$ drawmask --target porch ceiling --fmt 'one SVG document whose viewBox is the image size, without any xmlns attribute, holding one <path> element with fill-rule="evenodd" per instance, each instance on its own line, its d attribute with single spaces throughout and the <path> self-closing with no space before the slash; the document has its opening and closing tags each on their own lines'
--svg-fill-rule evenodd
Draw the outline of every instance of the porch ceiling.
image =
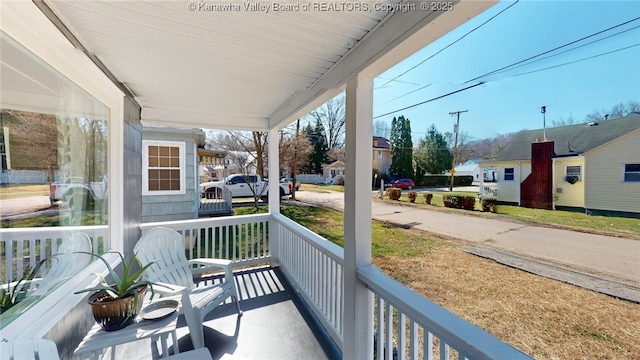
<svg viewBox="0 0 640 360">
<path fill-rule="evenodd" d="M 492 5 L 493 1 L 457 1 L 453 11 L 440 12 L 422 11 L 417 1 L 415 11 L 389 13 L 385 11 L 375 11 L 373 2 L 367 3 L 372 11 L 321 11 L 313 8 L 327 2 L 308 3 L 312 8 L 307 11 L 266 12 L 246 10 L 244 5 L 257 4 L 273 6 L 271 2 L 210 2 L 204 3 L 181 1 L 67 1 L 45 0 L 46 4 L 90 54 L 94 55 L 120 82 L 128 87 L 142 107 L 142 124 L 172 125 L 207 128 L 229 128 L 265 130 L 284 126 L 341 91 L 346 79 L 365 70 L 368 76 L 375 76 Z M 239 10 L 210 10 L 213 5 L 238 6 Z M 189 6 L 196 6 L 196 11 L 190 11 Z"/>
</svg>

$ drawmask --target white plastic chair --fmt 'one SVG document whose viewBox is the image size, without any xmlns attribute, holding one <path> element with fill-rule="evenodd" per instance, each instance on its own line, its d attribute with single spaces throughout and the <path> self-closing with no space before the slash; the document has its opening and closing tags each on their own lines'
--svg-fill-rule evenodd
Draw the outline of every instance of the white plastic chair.
<svg viewBox="0 0 640 360">
<path fill-rule="evenodd" d="M 146 279 L 163 286 L 154 286 L 154 292 L 160 294 L 165 298 L 169 296 L 181 301 L 181 311 L 184 315 L 189 329 L 194 349 L 204 348 L 203 318 L 228 298 L 232 297 L 236 303 L 238 315 L 242 315 L 236 286 L 233 276 L 230 260 L 203 258 L 186 260 L 184 239 L 182 235 L 171 229 L 159 227 L 151 230 L 144 234 L 134 248 L 134 252 L 143 265 L 155 261 L 145 272 Z M 219 284 L 196 287 L 192 275 L 219 269 L 223 269 L 225 273 L 224 282 Z M 194 263 L 198 268 L 193 268 Z"/>
<path fill-rule="evenodd" d="M 55 286 L 76 274 L 91 262 L 91 255 L 77 252 L 92 252 L 92 247 L 91 240 L 86 233 L 78 232 L 63 241 L 54 255 L 51 263 L 51 267 L 42 279 L 34 279 L 31 284 L 31 291 L 30 295 L 38 293 L 39 294 L 45 293 Z"/>
<path fill-rule="evenodd" d="M 56 345 L 53 341 L 45 339 L 17 338 L 0 342 L 0 356 L 4 359 L 29 360 L 33 359 L 44 360 L 58 360 L 60 359 Z"/>
<path fill-rule="evenodd" d="M 27 295 L 43 295 L 60 283 L 71 277 L 88 265 L 91 259 L 91 255 L 87 254 L 77 253 L 78 252 L 92 252 L 92 247 L 91 240 L 86 233 L 79 232 L 73 234 L 63 241 L 58 248 L 57 253 L 52 256 L 51 267 L 43 278 L 36 278 L 24 286 L 29 289 Z M 9 286 L 14 286 L 15 282 L 9 284 Z"/>
</svg>

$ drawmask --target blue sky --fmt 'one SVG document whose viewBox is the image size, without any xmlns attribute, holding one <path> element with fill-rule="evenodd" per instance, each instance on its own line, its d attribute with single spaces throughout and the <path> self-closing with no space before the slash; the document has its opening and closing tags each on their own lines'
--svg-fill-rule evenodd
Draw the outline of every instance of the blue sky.
<svg viewBox="0 0 640 360">
<path fill-rule="evenodd" d="M 514 75 L 549 67 L 640 44 L 640 19 L 546 55 L 552 55 L 633 27 L 637 28 L 581 48 L 464 84 L 468 80 L 640 16 L 640 1 L 558 1 L 522 0 L 477 30 L 395 81 L 389 81 L 454 41 L 499 12 L 515 2 L 511 0 L 501 2 L 379 76 L 374 83 L 374 117 L 390 112 L 484 81 L 485 84 L 429 103 L 381 117 L 389 123 L 394 116 L 403 115 L 411 120 L 413 142 L 423 137 L 428 127 L 434 123 L 440 132 L 453 131 L 454 118 L 448 112 L 470 110 L 460 117 L 460 130 L 467 133 L 471 140 L 492 137 L 521 130 L 542 128 L 541 106 L 547 106 L 546 120 L 548 126 L 554 120 L 572 115 L 581 122 L 593 109 L 609 109 L 618 102 L 640 101 L 640 46 L 572 64 L 521 76 Z M 428 84 L 432 85 L 408 95 L 402 96 Z"/>
</svg>

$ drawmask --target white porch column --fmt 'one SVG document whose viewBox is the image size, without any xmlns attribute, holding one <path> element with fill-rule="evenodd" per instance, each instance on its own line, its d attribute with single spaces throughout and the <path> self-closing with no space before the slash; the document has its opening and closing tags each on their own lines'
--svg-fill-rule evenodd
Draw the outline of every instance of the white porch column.
<svg viewBox="0 0 640 360">
<path fill-rule="evenodd" d="M 269 211 L 272 215 L 280 213 L 280 198 L 279 175 L 279 144 L 278 129 L 271 129 L 268 134 L 268 153 L 269 205 Z M 270 263 L 272 267 L 278 262 L 279 236 L 279 224 L 271 218 L 269 225 L 269 239 L 271 259 Z"/>
<path fill-rule="evenodd" d="M 347 82 L 346 93 L 346 133 L 345 146 L 346 150 L 345 173 L 344 240 L 344 334 L 343 359 L 373 359 L 373 296 L 356 276 L 356 268 L 371 264 L 371 227 L 372 205 L 371 180 L 372 168 L 372 117 L 373 95 L 373 79 L 358 75 Z"/>
</svg>

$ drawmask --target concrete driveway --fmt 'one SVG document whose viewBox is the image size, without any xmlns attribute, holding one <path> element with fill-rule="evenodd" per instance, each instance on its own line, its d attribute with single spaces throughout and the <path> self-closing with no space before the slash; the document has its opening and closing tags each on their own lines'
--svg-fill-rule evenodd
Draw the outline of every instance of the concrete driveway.
<svg viewBox="0 0 640 360">
<path fill-rule="evenodd" d="M 640 286 L 640 241 L 537 226 L 501 220 L 488 219 L 469 215 L 463 215 L 428 209 L 422 209 L 373 201 L 372 210 L 372 217 L 377 220 L 385 221 L 487 246 L 573 268 L 594 275 L 606 275 L 636 286 Z M 306 191 L 296 192 L 297 200 L 344 211 L 343 193 L 328 191 L 321 193 Z"/>
</svg>

